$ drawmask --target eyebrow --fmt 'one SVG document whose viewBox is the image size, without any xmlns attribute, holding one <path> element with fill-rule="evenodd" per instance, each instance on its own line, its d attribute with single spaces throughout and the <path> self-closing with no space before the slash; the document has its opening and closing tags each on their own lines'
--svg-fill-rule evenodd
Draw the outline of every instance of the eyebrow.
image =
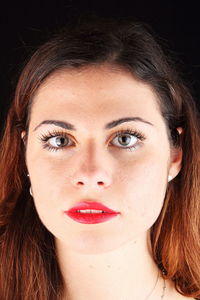
<svg viewBox="0 0 200 300">
<path fill-rule="evenodd" d="M 121 118 L 110 122 L 105 125 L 104 129 L 108 129 L 106 130 L 113 128 L 122 123 L 133 121 L 138 122 L 142 122 L 148 124 L 152 126 L 154 126 L 151 122 L 147 121 L 140 117 L 124 117 L 126 118 Z M 54 120 L 44 120 L 38 125 L 37 125 L 33 131 L 35 131 L 41 126 L 45 124 L 55 125 L 61 127 L 65 129 L 76 131 L 76 130 L 75 126 L 70 123 L 64 121 Z"/>
</svg>

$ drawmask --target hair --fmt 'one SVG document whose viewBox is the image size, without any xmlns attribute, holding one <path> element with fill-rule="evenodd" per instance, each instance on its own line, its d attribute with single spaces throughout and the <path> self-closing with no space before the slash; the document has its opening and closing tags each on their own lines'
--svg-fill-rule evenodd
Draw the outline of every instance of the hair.
<svg viewBox="0 0 200 300">
<path fill-rule="evenodd" d="M 89 66 L 107 64 L 111 66 L 115 66 L 132 73 L 135 78 L 151 86 L 158 96 L 160 111 L 165 122 L 171 147 L 182 147 L 183 151 L 182 168 L 178 175 L 168 184 L 163 206 L 159 216 L 151 229 L 151 241 L 153 258 L 161 270 L 164 278 L 172 280 L 178 292 L 189 297 L 200 297 L 200 166 L 200 133 L 198 109 L 188 89 L 178 73 L 171 58 L 161 47 L 150 26 L 141 22 L 120 18 L 99 18 L 82 19 L 60 30 L 34 52 L 30 59 L 23 69 L 19 78 L 14 98 L 9 109 L 2 139 L 0 145 L 0 288 L 0 298 L 8 300 L 61 300 L 64 292 L 64 281 L 59 266 L 55 249 L 54 237 L 45 227 L 40 220 L 29 192 L 30 183 L 28 178 L 25 158 L 26 148 L 21 136 L 23 130 L 28 131 L 33 97 L 38 88 L 48 76 L 57 70 L 85 68 Z M 177 131 L 178 126 L 183 128 L 183 133 L 180 137 Z"/>
</svg>

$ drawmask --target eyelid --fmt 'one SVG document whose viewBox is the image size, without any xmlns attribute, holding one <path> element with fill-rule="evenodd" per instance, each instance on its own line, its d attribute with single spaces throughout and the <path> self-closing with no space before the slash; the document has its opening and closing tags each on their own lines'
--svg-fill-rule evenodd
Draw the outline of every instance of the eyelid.
<svg viewBox="0 0 200 300">
<path fill-rule="evenodd" d="M 120 135 L 121 134 L 128 134 L 136 136 L 138 139 L 145 140 L 146 138 L 146 136 L 140 131 L 135 129 L 129 128 L 125 128 L 127 129 L 121 129 L 115 132 L 114 133 L 114 138 Z"/>
<path fill-rule="evenodd" d="M 47 140 L 51 138 L 52 137 L 60 136 L 69 137 L 73 140 L 75 140 L 77 144 L 78 143 L 76 139 L 76 138 L 73 137 L 69 132 L 61 130 L 57 130 L 53 129 L 55 130 L 48 130 L 47 133 L 45 133 L 41 134 L 40 139 Z M 109 138 L 114 138 L 119 135 L 122 134 L 128 133 L 133 135 L 135 134 L 137 138 L 138 133 L 139 135 L 138 139 L 139 138 L 143 139 L 142 140 L 146 139 L 146 137 L 143 133 L 138 130 L 132 129 L 133 128 L 128 128 L 126 127 L 125 129 L 113 130 L 112 134 L 111 132 L 111 137 L 109 136 L 107 140 L 111 139 Z"/>
<path fill-rule="evenodd" d="M 62 136 L 68 138 L 73 141 L 75 140 L 77 144 L 78 143 L 75 138 L 71 136 L 71 134 L 66 131 L 62 130 L 57 130 L 53 129 L 55 130 L 48 130 L 48 132 L 43 134 L 39 137 L 40 142 L 41 142 L 45 145 L 42 145 L 48 147 L 48 141 L 50 139 L 54 137 Z M 110 139 L 112 140 L 114 139 L 121 134 L 129 134 L 134 136 L 139 140 L 138 143 L 140 143 L 146 139 L 146 137 L 143 133 L 138 130 L 133 129 L 128 127 L 127 129 L 127 127 L 124 129 L 120 129 L 111 133 L 111 137 L 109 136 L 110 137 L 106 140 L 106 144 Z M 50 145 L 49 145 L 52 149 L 59 150 L 63 150 L 63 149 L 71 147 L 73 145 L 68 146 L 58 147 L 54 147 Z M 135 146 L 127 147 L 118 147 L 125 150 Z M 116 146 L 111 143 L 112 146 L 116 147 L 118 146 Z"/>
<path fill-rule="evenodd" d="M 39 137 L 40 141 L 42 139 L 44 141 L 46 141 L 50 139 L 51 138 L 59 136 L 69 137 L 73 140 L 76 140 L 71 134 L 66 131 L 62 130 L 57 130 L 53 129 L 55 130 L 50 131 L 52 130 L 48 130 L 46 133 L 42 133 Z"/>
</svg>

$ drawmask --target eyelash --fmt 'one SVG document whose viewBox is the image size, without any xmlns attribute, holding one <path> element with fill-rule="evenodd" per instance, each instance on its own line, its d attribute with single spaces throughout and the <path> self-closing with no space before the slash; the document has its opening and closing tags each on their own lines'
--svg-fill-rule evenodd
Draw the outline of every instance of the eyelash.
<svg viewBox="0 0 200 300">
<path fill-rule="evenodd" d="M 42 143 L 42 146 L 43 148 L 48 150 L 49 151 L 54 151 L 63 150 L 61 149 L 67 147 L 68 146 L 60 147 L 56 147 L 50 146 L 47 142 L 49 139 L 54 137 L 69 138 L 69 136 L 66 132 L 58 131 L 53 130 L 55 131 L 50 131 L 46 134 L 42 134 L 39 138 L 39 139 Z M 126 130 L 120 130 L 116 132 L 113 139 L 114 139 L 118 136 L 129 134 L 136 137 L 137 138 L 141 141 L 143 141 L 147 138 L 141 132 L 127 128 Z M 136 148 L 135 144 L 134 146 L 126 147 L 118 147 L 124 149 L 122 150 L 127 150 L 132 151 Z"/>
</svg>

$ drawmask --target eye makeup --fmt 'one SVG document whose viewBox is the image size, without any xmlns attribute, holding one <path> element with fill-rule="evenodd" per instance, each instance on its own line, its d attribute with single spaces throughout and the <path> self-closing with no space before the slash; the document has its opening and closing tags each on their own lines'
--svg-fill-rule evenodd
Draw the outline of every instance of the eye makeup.
<svg viewBox="0 0 200 300">
<path fill-rule="evenodd" d="M 62 145 L 59 142 L 60 146 L 54 146 L 50 143 L 51 139 L 62 139 L 62 141 L 67 140 L 68 142 L 72 141 L 71 139 L 71 135 L 64 131 L 60 130 L 54 130 L 50 131 L 50 129 L 48 132 L 43 134 L 39 136 L 39 140 L 42 144 L 42 147 L 50 151 L 58 151 L 66 149 L 75 145 L 75 143 L 73 142 Z M 145 135 L 137 130 L 133 130 L 128 128 L 124 130 L 120 130 L 114 133 L 114 137 L 113 137 L 112 141 L 117 138 L 129 137 L 134 138 L 138 141 L 133 145 L 124 147 L 124 145 L 119 145 L 117 146 L 112 143 L 108 145 L 120 148 L 124 150 L 134 151 L 140 142 L 145 140 L 146 139 Z"/>
</svg>

